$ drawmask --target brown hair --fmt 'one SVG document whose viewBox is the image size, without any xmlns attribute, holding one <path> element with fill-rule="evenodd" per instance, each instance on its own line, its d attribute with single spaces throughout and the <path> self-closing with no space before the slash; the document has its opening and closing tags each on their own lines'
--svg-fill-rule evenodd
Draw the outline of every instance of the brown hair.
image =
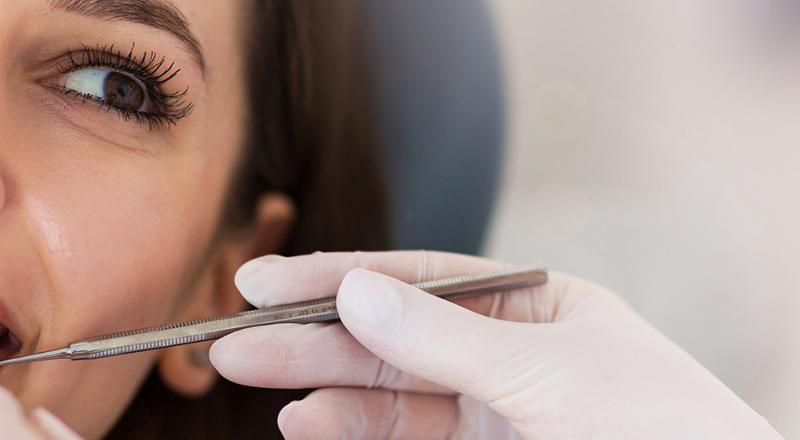
<svg viewBox="0 0 800 440">
<path fill-rule="evenodd" d="M 242 227 L 252 220 L 256 199 L 265 191 L 282 191 L 295 200 L 299 215 L 281 253 L 288 255 L 302 254 L 318 250 L 370 250 L 388 247 L 388 224 L 381 170 L 361 45 L 358 2 L 353 0 L 252 0 L 249 12 L 250 30 L 244 38 L 244 54 L 248 59 L 249 114 L 247 143 L 240 168 L 231 187 L 226 224 L 231 228 Z M 278 412 L 289 401 L 302 398 L 306 391 L 264 390 L 243 387 L 221 380 L 207 396 L 195 400 L 172 394 L 153 371 L 108 438 L 266 438 L 279 437 L 275 420 Z"/>
</svg>

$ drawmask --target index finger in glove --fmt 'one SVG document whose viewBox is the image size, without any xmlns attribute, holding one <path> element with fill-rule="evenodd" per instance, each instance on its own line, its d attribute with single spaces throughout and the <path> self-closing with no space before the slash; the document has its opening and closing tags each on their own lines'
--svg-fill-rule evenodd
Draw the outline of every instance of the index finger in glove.
<svg viewBox="0 0 800 440">
<path fill-rule="evenodd" d="M 237 287 L 246 300 L 255 306 L 261 308 L 334 296 L 346 274 L 357 267 L 387 275 L 410 284 L 425 281 L 479 273 L 492 272 L 511 267 L 507 264 L 477 257 L 441 252 L 417 251 L 393 251 L 389 252 L 318 253 L 296 257 L 266 256 L 250 261 L 241 267 L 235 277 Z M 484 315 L 506 315 L 497 308 L 503 304 L 498 295 L 485 295 L 457 301 L 461 305 Z M 529 312 L 524 308 L 514 308 L 517 314 L 524 312 L 522 316 L 503 316 L 503 319 L 530 321 Z"/>
</svg>

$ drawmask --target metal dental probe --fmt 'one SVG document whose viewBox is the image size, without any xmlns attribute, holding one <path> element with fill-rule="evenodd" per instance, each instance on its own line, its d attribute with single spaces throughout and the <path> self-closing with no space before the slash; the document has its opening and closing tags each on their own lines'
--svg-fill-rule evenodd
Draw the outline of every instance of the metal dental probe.
<svg viewBox="0 0 800 440">
<path fill-rule="evenodd" d="M 41 352 L 0 361 L 0 366 L 45 360 L 58 359 L 80 360 L 97 359 L 217 339 L 239 330 L 251 327 L 281 323 L 308 323 L 338 320 L 339 316 L 336 307 L 336 296 L 248 311 L 226 316 L 127 331 L 100 336 L 72 343 L 65 347 L 49 351 Z M 449 301 L 546 284 L 548 276 L 546 269 L 537 265 L 528 265 L 495 272 L 461 276 L 417 283 L 414 287 Z"/>
</svg>

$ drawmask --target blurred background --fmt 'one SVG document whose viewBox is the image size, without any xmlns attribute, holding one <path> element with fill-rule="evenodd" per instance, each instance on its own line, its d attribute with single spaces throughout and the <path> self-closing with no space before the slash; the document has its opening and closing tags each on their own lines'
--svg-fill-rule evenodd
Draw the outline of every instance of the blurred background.
<svg viewBox="0 0 800 440">
<path fill-rule="evenodd" d="M 666 2 L 547 0 L 488 0 L 498 34 L 506 97 L 505 108 L 506 146 L 500 190 L 485 252 L 491 257 L 520 263 L 540 260 L 555 270 L 568 272 L 602 283 L 625 297 L 646 318 L 702 362 L 789 438 L 800 438 L 800 270 L 796 269 L 800 244 L 800 211 L 797 200 L 800 178 L 800 2 L 793 0 L 681 0 Z"/>
</svg>

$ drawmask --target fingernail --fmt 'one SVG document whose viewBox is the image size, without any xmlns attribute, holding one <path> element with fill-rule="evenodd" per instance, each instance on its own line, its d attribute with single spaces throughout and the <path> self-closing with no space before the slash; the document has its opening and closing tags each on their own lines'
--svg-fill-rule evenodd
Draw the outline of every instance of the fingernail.
<svg viewBox="0 0 800 440">
<path fill-rule="evenodd" d="M 376 331 L 394 329 L 402 318 L 403 308 L 402 298 L 392 279 L 383 275 L 363 269 L 354 269 L 347 274 L 341 284 L 337 301 L 337 307 L 345 325 L 359 325 Z"/>
<path fill-rule="evenodd" d="M 278 260 L 285 259 L 285 257 L 276 254 L 272 254 L 250 260 L 242 265 L 237 271 L 236 278 L 245 278 L 259 271 L 267 265 Z"/>
<path fill-rule="evenodd" d="M 283 427 L 287 417 L 299 404 L 301 402 L 296 400 L 291 402 L 282 408 L 277 417 L 277 421 L 279 428 Z"/>
<path fill-rule="evenodd" d="M 258 302 L 261 291 L 261 281 L 257 274 L 266 268 L 268 265 L 285 258 L 278 255 L 268 255 L 248 261 L 238 269 L 234 277 L 234 283 L 241 294 L 251 303 L 254 301 Z"/>
</svg>

